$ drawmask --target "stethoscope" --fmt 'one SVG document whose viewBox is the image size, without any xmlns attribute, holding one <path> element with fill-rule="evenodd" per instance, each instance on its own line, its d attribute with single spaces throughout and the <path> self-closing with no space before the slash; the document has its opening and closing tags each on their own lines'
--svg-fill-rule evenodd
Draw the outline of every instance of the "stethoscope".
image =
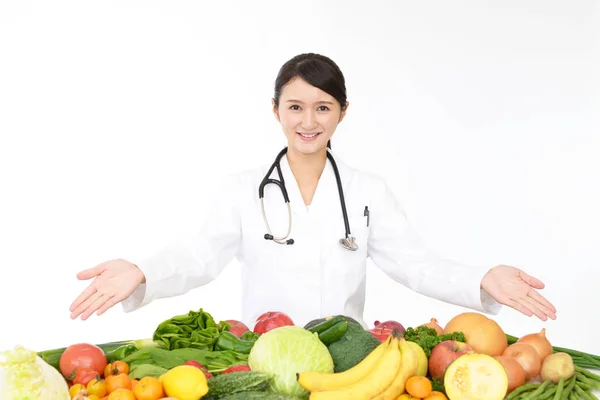
<svg viewBox="0 0 600 400">
<path fill-rule="evenodd" d="M 263 179 L 259 187 L 259 198 L 261 203 L 262 214 L 268 233 L 263 236 L 267 240 L 272 240 L 276 243 L 290 245 L 294 244 L 294 239 L 288 238 L 291 232 L 292 224 L 292 215 L 289 197 L 285 185 L 283 176 L 280 165 L 280 160 L 287 152 L 288 148 L 286 147 L 278 154 L 274 162 Z M 288 209 L 288 230 L 285 236 L 279 237 L 275 237 L 272 232 L 267 219 L 264 206 L 264 187 L 270 183 L 274 183 L 282 190 L 283 197 Z M 331 163 L 335 174 L 340 200 L 343 216 L 345 228 L 345 237 L 339 240 L 340 245 L 348 250 L 355 251 L 359 248 L 351 234 L 339 172 L 335 161 L 330 151 L 327 151 L 327 156 Z M 270 176 L 276 167 L 279 176 L 279 180 L 271 179 Z"/>
</svg>

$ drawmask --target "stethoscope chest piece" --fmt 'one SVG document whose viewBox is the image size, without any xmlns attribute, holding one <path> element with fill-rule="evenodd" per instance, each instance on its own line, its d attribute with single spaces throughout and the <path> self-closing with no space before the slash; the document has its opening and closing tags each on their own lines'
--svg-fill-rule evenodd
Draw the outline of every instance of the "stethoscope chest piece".
<svg viewBox="0 0 600 400">
<path fill-rule="evenodd" d="M 359 248 L 353 236 L 351 236 L 340 239 L 339 242 L 341 246 L 348 250 L 355 251 Z"/>
</svg>

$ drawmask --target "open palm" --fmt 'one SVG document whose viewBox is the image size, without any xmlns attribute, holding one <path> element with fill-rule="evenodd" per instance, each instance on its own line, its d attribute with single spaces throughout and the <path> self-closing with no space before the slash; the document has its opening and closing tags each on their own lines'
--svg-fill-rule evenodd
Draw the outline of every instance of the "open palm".
<svg viewBox="0 0 600 400">
<path fill-rule="evenodd" d="M 500 265 L 491 269 L 485 276 L 482 281 L 481 285 L 484 290 L 499 303 L 506 305 L 528 316 L 534 315 L 544 321 L 548 318 L 556 319 L 556 308 L 535 289 L 542 289 L 545 287 L 544 283 L 521 270 L 512 266 Z"/>
<path fill-rule="evenodd" d="M 102 263 L 93 268 L 82 271 L 76 277 L 81 280 L 88 280 L 94 278 L 92 282 L 77 298 L 72 304 L 70 308 L 72 319 L 76 319 L 80 314 L 85 321 L 94 311 L 98 311 L 97 315 L 101 315 L 109 309 L 131 295 L 144 279 L 142 272 L 133 264 L 125 260 L 119 259 Z"/>
</svg>

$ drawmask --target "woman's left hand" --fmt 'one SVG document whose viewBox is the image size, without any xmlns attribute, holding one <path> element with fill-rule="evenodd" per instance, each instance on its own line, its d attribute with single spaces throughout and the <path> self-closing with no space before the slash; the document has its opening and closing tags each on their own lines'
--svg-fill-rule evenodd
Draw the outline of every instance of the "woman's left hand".
<svg viewBox="0 0 600 400">
<path fill-rule="evenodd" d="M 535 315 L 543 321 L 547 321 L 547 318 L 556 319 L 556 309 L 548 300 L 536 291 L 545 287 L 544 283 L 521 270 L 512 266 L 500 265 L 491 269 L 482 279 L 481 286 L 488 294 L 498 302 L 513 308 L 518 311 L 528 316 Z"/>
</svg>

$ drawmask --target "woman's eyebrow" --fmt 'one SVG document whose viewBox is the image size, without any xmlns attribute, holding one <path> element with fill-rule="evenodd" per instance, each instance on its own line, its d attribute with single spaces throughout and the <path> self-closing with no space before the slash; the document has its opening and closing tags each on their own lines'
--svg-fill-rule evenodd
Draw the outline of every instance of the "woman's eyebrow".
<svg viewBox="0 0 600 400">
<path fill-rule="evenodd" d="M 296 103 L 305 104 L 302 101 L 293 99 L 290 99 L 285 102 L 290 103 Z M 318 101 L 315 103 L 320 104 L 333 104 L 333 102 L 329 101 Z"/>
</svg>

